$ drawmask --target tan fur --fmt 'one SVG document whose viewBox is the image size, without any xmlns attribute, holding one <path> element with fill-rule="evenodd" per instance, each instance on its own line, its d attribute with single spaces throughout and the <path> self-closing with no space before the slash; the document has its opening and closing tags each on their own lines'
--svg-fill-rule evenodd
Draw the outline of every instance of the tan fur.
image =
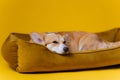
<svg viewBox="0 0 120 80">
<path fill-rule="evenodd" d="M 91 50 L 96 50 L 100 49 L 111 48 L 120 46 L 120 42 L 108 42 L 102 39 L 95 34 L 91 33 L 83 32 L 71 32 L 65 33 L 65 32 L 60 34 L 64 35 L 67 34 L 68 34 L 70 38 L 70 43 L 68 44 L 70 52 L 79 52 Z"/>
<path fill-rule="evenodd" d="M 64 43 L 63 42 L 65 39 L 67 43 L 65 44 L 68 46 L 69 50 L 69 52 L 80 52 L 84 51 L 93 50 L 102 49 L 115 47 L 120 46 L 120 42 L 108 42 L 102 39 L 95 34 L 91 33 L 83 32 L 57 32 L 59 33 L 47 34 L 44 33 L 44 36 L 41 37 L 44 38 L 45 44 L 52 44 L 52 46 L 57 46 L 60 44 L 53 44 L 52 42 L 56 40 L 57 41 L 60 43 Z M 40 33 L 39 35 L 41 35 Z"/>
</svg>

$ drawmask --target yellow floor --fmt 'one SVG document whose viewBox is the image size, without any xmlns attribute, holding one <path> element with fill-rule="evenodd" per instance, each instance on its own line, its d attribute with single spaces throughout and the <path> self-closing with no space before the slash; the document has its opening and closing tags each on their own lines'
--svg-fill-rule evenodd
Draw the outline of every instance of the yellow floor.
<svg viewBox="0 0 120 80">
<path fill-rule="evenodd" d="M 7 36 L 12 32 L 25 33 L 29 33 L 33 31 L 43 32 L 52 31 L 82 31 L 95 32 L 104 31 L 112 28 L 119 27 L 120 27 L 120 0 L 0 0 L 0 49 L 2 45 Z M 67 72 L 56 73 L 36 74 L 23 74 L 16 72 L 11 69 L 0 55 L 0 80 L 120 80 L 120 67 L 119 67 L 108 69 L 93 70 L 87 71 Z"/>
</svg>

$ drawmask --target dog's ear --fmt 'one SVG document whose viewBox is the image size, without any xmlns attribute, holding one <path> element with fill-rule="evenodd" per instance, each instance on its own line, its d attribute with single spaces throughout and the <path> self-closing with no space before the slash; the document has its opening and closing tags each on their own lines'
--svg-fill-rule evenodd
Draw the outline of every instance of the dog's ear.
<svg viewBox="0 0 120 80">
<path fill-rule="evenodd" d="M 68 44 L 70 41 L 70 36 L 67 34 L 65 34 L 64 37 L 65 40 Z"/>
<path fill-rule="evenodd" d="M 31 32 L 30 35 L 31 38 L 34 43 L 45 45 L 44 38 L 44 34 L 42 34 L 35 32 Z"/>
</svg>

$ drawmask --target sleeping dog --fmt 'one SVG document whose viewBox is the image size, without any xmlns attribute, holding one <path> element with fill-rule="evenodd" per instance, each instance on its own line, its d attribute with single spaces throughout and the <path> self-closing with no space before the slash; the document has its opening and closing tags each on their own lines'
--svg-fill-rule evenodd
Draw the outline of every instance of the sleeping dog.
<svg viewBox="0 0 120 80">
<path fill-rule="evenodd" d="M 64 54 L 76 52 L 80 52 L 84 51 L 93 50 L 102 49 L 115 47 L 120 46 L 120 42 L 109 42 L 102 39 L 95 34 L 91 33 L 83 32 L 58 32 L 46 33 L 42 33 L 32 32 L 31 34 L 30 32 L 31 42 L 46 46 L 49 50 L 55 52 L 59 54 Z"/>
</svg>

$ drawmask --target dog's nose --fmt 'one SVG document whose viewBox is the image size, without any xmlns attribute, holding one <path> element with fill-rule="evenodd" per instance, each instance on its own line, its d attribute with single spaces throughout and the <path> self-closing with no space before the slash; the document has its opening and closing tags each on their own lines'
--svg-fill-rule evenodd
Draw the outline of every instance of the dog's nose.
<svg viewBox="0 0 120 80">
<path fill-rule="evenodd" d="M 66 53 L 69 49 L 68 47 L 64 47 L 63 49 Z"/>
</svg>

